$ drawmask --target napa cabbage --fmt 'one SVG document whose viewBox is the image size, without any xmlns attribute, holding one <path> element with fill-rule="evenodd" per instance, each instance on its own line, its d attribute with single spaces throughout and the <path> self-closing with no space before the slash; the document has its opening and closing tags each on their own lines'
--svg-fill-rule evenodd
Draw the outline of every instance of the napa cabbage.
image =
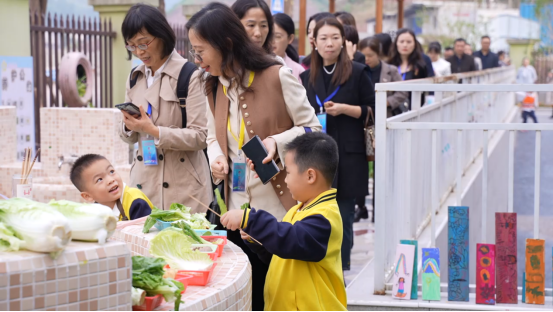
<svg viewBox="0 0 553 312">
<path fill-rule="evenodd" d="M 0 251 L 17 251 L 24 246 L 24 242 L 18 234 L 9 226 L 1 222 L 0 223 Z"/>
<path fill-rule="evenodd" d="M 180 231 L 173 230 L 169 228 L 160 232 L 150 242 L 150 247 L 149 251 L 151 255 L 164 259 L 171 267 L 180 270 L 208 270 L 212 268 L 213 263 L 208 254 L 197 251 L 192 251 L 192 244 L 185 234 Z"/>
<path fill-rule="evenodd" d="M 106 206 L 99 204 L 85 204 L 64 200 L 56 201 L 52 200 L 48 205 L 63 214 L 68 219 L 72 229 L 72 237 L 74 240 L 89 241 L 96 241 L 101 244 L 104 244 L 109 237 L 114 233 L 117 225 L 117 218 L 112 213 L 112 209 Z"/>
<path fill-rule="evenodd" d="M 14 198 L 0 201 L 0 221 L 11 228 L 24 242 L 19 247 L 32 251 L 59 254 L 71 240 L 72 233 L 69 221 L 64 215 L 45 204 L 22 198 Z"/>
</svg>

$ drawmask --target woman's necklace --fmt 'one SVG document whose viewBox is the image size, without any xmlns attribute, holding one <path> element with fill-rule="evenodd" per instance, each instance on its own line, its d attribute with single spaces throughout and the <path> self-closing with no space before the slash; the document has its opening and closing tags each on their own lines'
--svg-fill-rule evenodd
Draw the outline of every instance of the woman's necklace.
<svg viewBox="0 0 553 312">
<path fill-rule="evenodd" d="M 336 66 L 337 63 L 335 63 L 333 69 L 330 71 L 327 70 L 325 66 L 323 66 L 324 71 L 328 74 L 330 75 L 333 74 L 334 70 L 335 72 Z"/>
</svg>

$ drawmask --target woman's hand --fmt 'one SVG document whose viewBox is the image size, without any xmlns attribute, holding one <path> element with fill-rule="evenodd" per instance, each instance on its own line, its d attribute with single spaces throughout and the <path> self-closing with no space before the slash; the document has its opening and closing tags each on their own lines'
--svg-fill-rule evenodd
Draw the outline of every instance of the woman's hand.
<svg viewBox="0 0 553 312">
<path fill-rule="evenodd" d="M 120 111 L 123 113 L 123 121 L 126 128 L 132 131 L 136 132 L 145 133 L 150 135 L 156 138 L 159 138 L 159 128 L 155 126 L 147 114 L 144 110 L 142 106 L 139 107 L 141 115 L 137 119 L 130 114 L 124 111 Z"/>
<path fill-rule="evenodd" d="M 352 43 L 351 41 L 346 40 L 345 43 L 347 51 L 348 57 L 349 55 L 350 60 L 352 60 L 354 59 L 354 55 L 357 50 L 357 45 Z"/>
<path fill-rule="evenodd" d="M 340 115 L 344 113 L 345 104 L 335 103 L 331 101 L 327 101 L 329 102 L 325 102 L 324 105 L 326 113 L 327 113 L 332 116 L 336 116 Z"/>
<path fill-rule="evenodd" d="M 263 139 L 263 143 L 268 152 L 268 156 L 264 159 L 262 163 L 265 164 L 269 163 L 274 157 L 276 153 L 277 149 L 276 141 L 272 138 L 269 137 L 264 140 Z M 253 163 L 253 161 L 248 158 L 246 158 L 247 166 L 253 171 L 255 171 L 255 166 Z M 257 178 L 259 177 L 256 173 L 253 178 Z"/>
<path fill-rule="evenodd" d="M 219 155 L 211 165 L 212 176 L 219 180 L 224 180 L 227 176 L 229 171 L 229 167 L 228 162 L 225 156 L 221 155 L 220 157 Z"/>
</svg>

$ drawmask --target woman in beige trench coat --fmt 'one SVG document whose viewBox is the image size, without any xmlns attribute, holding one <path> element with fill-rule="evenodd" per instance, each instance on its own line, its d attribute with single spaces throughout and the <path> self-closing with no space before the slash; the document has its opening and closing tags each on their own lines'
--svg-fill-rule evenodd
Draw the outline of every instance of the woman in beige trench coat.
<svg viewBox="0 0 553 312">
<path fill-rule="evenodd" d="M 187 126 L 183 130 L 181 110 L 176 92 L 178 77 L 182 67 L 186 61 L 175 50 L 175 34 L 165 18 L 156 8 L 139 3 L 129 10 L 122 26 L 122 32 L 127 44 L 127 50 L 143 61 L 133 72 L 127 83 L 125 102 L 131 102 L 140 108 L 142 116 L 137 119 L 125 112 L 120 129 L 120 138 L 130 144 L 138 143 L 139 147 L 134 155 L 130 175 L 130 186 L 141 189 L 156 207 L 167 210 L 172 203 L 179 203 L 191 207 L 193 212 L 205 212 L 206 209 L 190 198 L 190 194 L 208 205 L 212 200 L 212 189 L 208 164 L 203 150 L 206 146 L 207 126 L 205 97 L 200 86 L 198 77 L 199 71 L 194 72 L 190 80 L 186 102 Z M 158 165 L 145 165 L 142 143 L 145 140 L 154 140 Z M 130 89 L 130 79 L 136 79 L 136 84 Z M 150 109 L 151 115 L 146 114 Z"/>
</svg>

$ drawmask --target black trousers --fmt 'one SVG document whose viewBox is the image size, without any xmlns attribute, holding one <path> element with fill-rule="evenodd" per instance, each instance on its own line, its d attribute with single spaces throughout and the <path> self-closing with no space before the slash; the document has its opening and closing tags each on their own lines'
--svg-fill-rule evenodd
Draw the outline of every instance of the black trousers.
<svg viewBox="0 0 553 312">
<path fill-rule="evenodd" d="M 235 231 L 227 231 L 227 239 L 229 240 L 241 248 L 248 257 L 252 267 L 252 311 L 264 311 L 264 289 L 265 281 L 268 270 L 268 266 L 264 263 L 258 258 L 257 254 L 253 253 L 249 247 L 248 248 L 242 239 L 241 239 L 239 230 Z"/>
<path fill-rule="evenodd" d="M 527 118 L 529 117 L 533 119 L 534 123 L 538 123 L 537 118 L 535 114 L 535 111 L 523 111 L 522 113 L 523 123 L 527 123 Z"/>
</svg>

